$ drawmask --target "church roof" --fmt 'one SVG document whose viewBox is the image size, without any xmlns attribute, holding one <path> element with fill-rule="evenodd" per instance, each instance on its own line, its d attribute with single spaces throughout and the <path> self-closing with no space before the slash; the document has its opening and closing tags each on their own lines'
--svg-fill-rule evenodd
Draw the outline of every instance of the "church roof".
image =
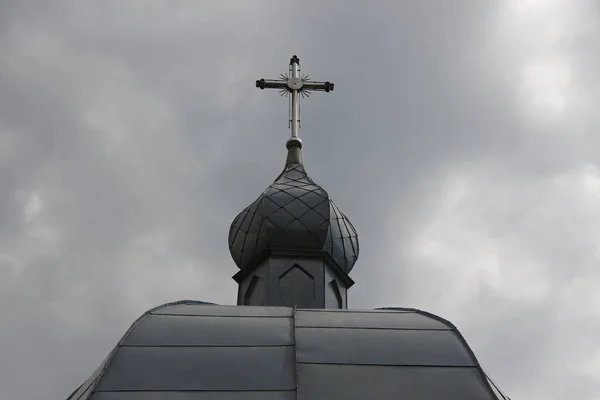
<svg viewBox="0 0 600 400">
<path fill-rule="evenodd" d="M 414 400 L 444 399 L 455 400 L 506 399 L 486 376 L 461 334 L 451 323 L 434 315 L 415 309 L 399 308 L 368 311 L 336 310 L 305 310 L 282 307 L 219 306 L 195 301 L 181 301 L 160 306 L 147 312 L 136 321 L 91 378 L 73 393 L 67 400 L 91 399 L 96 400 L 181 400 L 204 399 L 216 400 L 235 399 L 254 400 L 331 399 L 398 399 L 398 395 Z"/>
</svg>

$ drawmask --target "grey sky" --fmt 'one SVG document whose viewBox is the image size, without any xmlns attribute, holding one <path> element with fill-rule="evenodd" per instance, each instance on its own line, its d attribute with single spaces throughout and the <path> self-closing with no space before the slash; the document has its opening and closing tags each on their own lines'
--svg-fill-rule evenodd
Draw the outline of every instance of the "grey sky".
<svg viewBox="0 0 600 400">
<path fill-rule="evenodd" d="M 42 2 L 11 0 L 0 2 L 0 355 L 0 399 L 63 399 L 89 376 L 139 314 L 161 303 L 186 298 L 234 304 L 237 290 L 231 276 L 237 271 L 226 246 L 230 220 L 265 189 L 283 168 L 287 131 L 287 102 L 275 93 L 254 89 L 256 78 L 277 78 L 295 53 L 313 79 L 335 81 L 335 92 L 315 95 L 302 104 L 304 159 L 308 174 L 327 191 L 360 232 L 361 256 L 351 275 L 357 283 L 350 291 L 350 307 L 407 306 L 435 312 L 457 324 L 488 373 L 512 398 L 534 400 L 596 400 L 600 391 L 600 251 L 600 119 L 595 108 L 600 100 L 600 9 L 596 1 L 539 0 L 426 2 L 380 1 L 303 1 L 301 5 L 272 1 L 162 1 Z"/>
</svg>

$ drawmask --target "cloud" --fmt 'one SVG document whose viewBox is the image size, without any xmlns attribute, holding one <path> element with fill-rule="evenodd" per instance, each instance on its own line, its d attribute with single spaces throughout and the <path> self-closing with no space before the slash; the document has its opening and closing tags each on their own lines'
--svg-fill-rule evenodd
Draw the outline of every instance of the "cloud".
<svg viewBox="0 0 600 400">
<path fill-rule="evenodd" d="M 253 88 L 255 79 L 277 77 L 293 53 L 299 54 L 304 72 L 337 85 L 334 93 L 315 95 L 301 105 L 305 165 L 312 178 L 322 185 L 359 230 L 362 255 L 351 275 L 357 282 L 350 292 L 351 307 L 414 306 L 438 313 L 458 324 L 486 370 L 513 399 L 593 399 L 598 390 L 598 305 L 597 283 L 600 175 L 597 103 L 600 93 L 595 75 L 598 68 L 598 7 L 593 3 L 516 1 L 491 6 L 475 0 L 448 4 L 305 2 L 300 5 L 265 1 L 243 4 L 143 1 L 106 1 L 95 5 L 66 1 L 47 3 L 4 2 L 0 6 L 0 310 L 4 320 L 0 334 L 0 398 L 63 398 L 88 377 L 139 314 L 163 302 L 187 298 L 230 304 L 235 302 L 234 265 L 228 254 L 226 237 L 232 217 L 258 196 L 283 168 L 287 123 L 287 100 Z"/>
</svg>

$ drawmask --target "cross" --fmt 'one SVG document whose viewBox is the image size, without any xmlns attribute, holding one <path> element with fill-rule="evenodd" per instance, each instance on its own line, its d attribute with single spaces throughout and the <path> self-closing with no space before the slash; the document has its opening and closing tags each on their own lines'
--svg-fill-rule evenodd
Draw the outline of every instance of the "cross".
<svg viewBox="0 0 600 400">
<path fill-rule="evenodd" d="M 312 91 L 322 91 L 329 92 L 334 90 L 334 84 L 330 82 L 318 82 L 309 80 L 309 75 L 300 75 L 300 63 L 298 58 L 295 54 L 290 60 L 289 67 L 289 73 L 280 75 L 280 80 L 261 79 L 256 81 L 256 87 L 263 89 L 279 89 L 281 95 L 287 96 L 291 93 L 289 120 L 291 131 L 291 138 L 294 140 L 299 140 L 300 116 L 300 96 L 304 97 L 308 97 Z"/>
</svg>

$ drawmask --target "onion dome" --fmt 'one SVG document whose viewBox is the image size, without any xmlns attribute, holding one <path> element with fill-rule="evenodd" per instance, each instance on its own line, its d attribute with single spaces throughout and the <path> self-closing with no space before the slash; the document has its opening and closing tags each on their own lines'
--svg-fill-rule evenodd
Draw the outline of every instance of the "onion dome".
<svg viewBox="0 0 600 400">
<path fill-rule="evenodd" d="M 359 248 L 357 233 L 351 222 L 337 207 L 330 198 L 327 192 L 307 175 L 301 160 L 300 150 L 302 145 L 299 139 L 292 139 L 287 143 L 288 153 L 285 169 L 263 193 L 234 219 L 229 232 L 229 248 L 234 261 L 241 270 L 250 268 L 268 256 L 271 251 L 276 250 L 297 251 L 301 255 L 320 253 L 330 256 L 337 266 L 347 274 L 353 267 L 358 258 Z"/>
</svg>

